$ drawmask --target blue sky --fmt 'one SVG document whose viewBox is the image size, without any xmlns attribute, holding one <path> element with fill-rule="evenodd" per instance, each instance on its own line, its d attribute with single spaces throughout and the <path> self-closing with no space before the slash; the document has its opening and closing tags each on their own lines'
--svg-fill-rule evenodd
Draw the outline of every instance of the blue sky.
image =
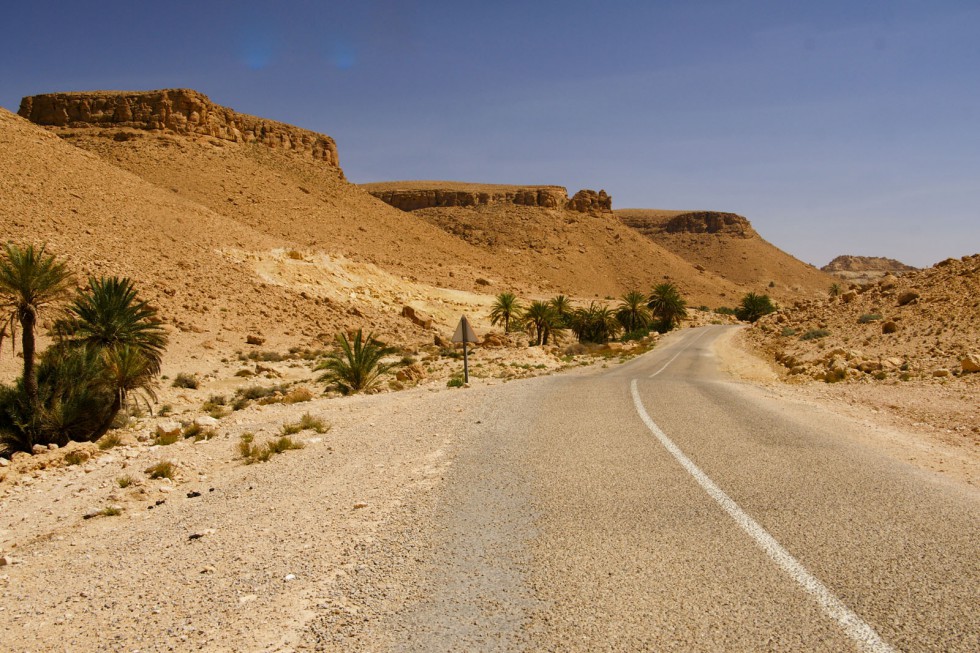
<svg viewBox="0 0 980 653">
<path fill-rule="evenodd" d="M 343 168 L 351 182 L 438 178 L 493 183 L 555 184 L 608 190 L 617 208 L 721 209 L 746 215 L 766 239 L 818 267 L 840 253 L 888 256 L 919 266 L 980 251 L 980 2 L 843 2 L 745 1 L 551 2 L 384 1 L 314 2 L 45 2 L 40 0 L 7 6 L 0 27 L 0 105 L 15 111 L 22 95 L 63 90 L 193 88 L 234 109 L 320 131 L 337 139 Z"/>
</svg>

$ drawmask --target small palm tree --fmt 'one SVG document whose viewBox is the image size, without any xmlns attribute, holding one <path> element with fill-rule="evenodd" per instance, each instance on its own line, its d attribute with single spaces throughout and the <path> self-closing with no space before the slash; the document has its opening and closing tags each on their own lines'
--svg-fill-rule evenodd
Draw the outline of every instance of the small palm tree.
<svg viewBox="0 0 980 653">
<path fill-rule="evenodd" d="M 630 333 L 649 326 L 652 317 L 650 312 L 646 305 L 647 299 L 645 295 L 638 290 L 632 289 L 622 296 L 620 305 L 616 312 L 616 316 L 626 333 Z"/>
<path fill-rule="evenodd" d="M 754 322 L 765 315 L 774 312 L 776 309 L 768 295 L 760 295 L 750 292 L 743 297 L 740 304 L 736 309 L 736 317 L 741 320 L 750 322 Z"/>
<path fill-rule="evenodd" d="M 387 346 L 377 340 L 369 333 L 366 338 L 362 334 L 362 330 L 358 328 L 352 343 L 343 332 L 335 337 L 340 350 L 328 354 L 314 369 L 326 371 L 318 379 L 332 385 L 345 395 L 370 390 L 378 384 L 380 376 L 390 370 L 394 365 L 381 362 L 384 357 L 397 353 L 397 348 Z"/>
<path fill-rule="evenodd" d="M 839 297 L 842 293 L 842 289 L 840 283 L 832 283 L 829 289 L 829 295 L 832 297 Z"/>
<path fill-rule="evenodd" d="M 516 296 L 513 293 L 505 292 L 498 295 L 490 313 L 491 325 L 495 325 L 503 321 L 505 333 L 510 330 L 510 323 L 512 319 L 516 320 L 520 319 L 522 308 Z"/>
<path fill-rule="evenodd" d="M 534 300 L 523 315 L 523 321 L 531 336 L 534 340 L 536 345 L 546 345 L 548 342 L 548 337 L 554 329 L 558 328 L 558 316 L 553 306 L 548 302 Z"/>
<path fill-rule="evenodd" d="M 151 398 L 155 398 L 152 389 L 161 367 L 162 358 L 167 342 L 167 336 L 157 310 L 139 298 L 131 280 L 127 278 L 105 277 L 97 279 L 90 277 L 88 290 L 79 291 L 74 301 L 67 309 L 67 317 L 54 325 L 60 346 L 69 349 L 84 349 L 95 352 L 99 359 L 101 370 L 100 380 L 113 397 L 103 419 L 88 439 L 97 439 L 104 434 L 133 391 L 141 391 Z"/>
<path fill-rule="evenodd" d="M 660 321 L 658 329 L 664 332 L 669 331 L 677 326 L 682 318 L 687 317 L 686 303 L 673 283 L 664 283 L 656 286 L 650 296 L 647 306 Z"/>
<path fill-rule="evenodd" d="M 36 249 L 32 244 L 23 249 L 11 243 L 6 243 L 3 248 L 3 255 L 0 259 L 0 313 L 0 346 L 9 328 L 12 337 L 16 337 L 16 326 L 20 325 L 22 337 L 23 375 L 23 387 L 30 413 L 35 413 L 38 406 L 38 386 L 35 368 L 36 349 L 35 332 L 39 313 L 45 308 L 65 297 L 72 285 L 72 278 L 65 264 L 45 252 L 45 246 Z"/>
</svg>

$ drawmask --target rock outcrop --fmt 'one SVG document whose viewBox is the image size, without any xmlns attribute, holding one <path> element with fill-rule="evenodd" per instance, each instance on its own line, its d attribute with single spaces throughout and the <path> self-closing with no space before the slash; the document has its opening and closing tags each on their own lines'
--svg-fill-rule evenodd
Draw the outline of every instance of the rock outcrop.
<svg viewBox="0 0 980 653">
<path fill-rule="evenodd" d="M 410 182 L 404 185 L 384 183 L 362 185 L 369 193 L 396 208 L 406 211 L 412 211 L 430 208 L 455 207 L 472 207 L 502 204 L 553 209 L 565 209 L 583 212 L 606 212 L 611 210 L 611 197 L 604 191 L 581 190 L 569 200 L 566 188 L 559 186 L 533 186 L 523 187 L 474 184 L 470 185 L 447 182 L 444 187 L 433 186 L 431 182 L 421 182 L 418 187 L 413 187 Z"/>
<path fill-rule="evenodd" d="M 733 213 L 710 211 L 683 212 L 677 215 L 659 217 L 620 212 L 620 219 L 629 226 L 649 236 L 660 234 L 716 234 L 742 238 L 751 238 L 757 235 L 748 219 Z"/>
<path fill-rule="evenodd" d="M 132 92 L 105 91 L 58 93 L 29 96 L 22 99 L 18 114 L 39 125 L 60 128 L 128 128 L 140 130 L 165 130 L 182 135 L 199 135 L 244 144 L 254 143 L 307 156 L 339 169 L 339 160 L 335 141 L 327 136 L 274 121 L 239 113 L 211 102 L 207 96 L 189 89 L 167 89 L 163 90 Z"/>
<path fill-rule="evenodd" d="M 918 269 L 891 258 L 847 255 L 842 255 L 835 258 L 829 263 L 820 269 L 826 272 L 832 273 L 841 272 L 896 272 L 913 271 Z"/>
</svg>

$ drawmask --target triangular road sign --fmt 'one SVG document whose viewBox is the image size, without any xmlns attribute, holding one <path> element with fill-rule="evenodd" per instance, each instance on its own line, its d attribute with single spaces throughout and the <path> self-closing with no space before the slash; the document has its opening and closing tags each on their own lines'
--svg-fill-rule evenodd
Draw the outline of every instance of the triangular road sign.
<svg viewBox="0 0 980 653">
<path fill-rule="evenodd" d="M 477 337 L 466 316 L 464 314 L 461 319 L 452 338 L 452 342 L 457 343 L 477 343 Z"/>
</svg>

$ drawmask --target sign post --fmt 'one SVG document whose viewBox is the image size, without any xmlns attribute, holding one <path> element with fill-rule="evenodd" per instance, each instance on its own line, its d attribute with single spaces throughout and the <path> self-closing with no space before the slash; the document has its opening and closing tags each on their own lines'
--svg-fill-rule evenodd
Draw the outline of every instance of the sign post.
<svg viewBox="0 0 980 653">
<path fill-rule="evenodd" d="M 468 383 L 468 358 L 467 343 L 477 343 L 476 334 L 470 325 L 467 317 L 463 314 L 452 338 L 453 343 L 463 343 L 464 363 L 464 383 Z"/>
</svg>

